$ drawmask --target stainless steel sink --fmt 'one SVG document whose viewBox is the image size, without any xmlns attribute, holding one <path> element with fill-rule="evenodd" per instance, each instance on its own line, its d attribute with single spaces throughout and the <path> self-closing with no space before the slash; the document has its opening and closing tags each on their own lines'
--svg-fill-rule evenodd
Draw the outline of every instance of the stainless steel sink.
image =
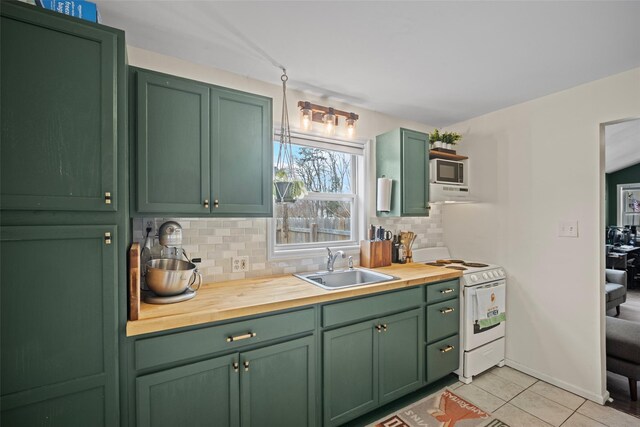
<svg viewBox="0 0 640 427">
<path fill-rule="evenodd" d="M 342 270 L 330 271 L 295 274 L 293 275 L 310 283 L 329 290 L 379 283 L 399 279 L 398 277 L 359 268 Z"/>
</svg>

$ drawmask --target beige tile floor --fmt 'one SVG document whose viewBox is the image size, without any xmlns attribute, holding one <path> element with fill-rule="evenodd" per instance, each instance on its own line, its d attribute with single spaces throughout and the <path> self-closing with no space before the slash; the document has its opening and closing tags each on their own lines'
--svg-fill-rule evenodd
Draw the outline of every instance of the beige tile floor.
<svg viewBox="0 0 640 427">
<path fill-rule="evenodd" d="M 501 368 L 496 367 L 474 378 L 473 383 L 466 385 L 458 382 L 450 387 L 458 394 L 488 411 L 512 427 L 558 426 L 569 427 L 640 427 L 640 419 L 619 411 L 608 406 L 602 406 L 506 366 Z"/>
</svg>

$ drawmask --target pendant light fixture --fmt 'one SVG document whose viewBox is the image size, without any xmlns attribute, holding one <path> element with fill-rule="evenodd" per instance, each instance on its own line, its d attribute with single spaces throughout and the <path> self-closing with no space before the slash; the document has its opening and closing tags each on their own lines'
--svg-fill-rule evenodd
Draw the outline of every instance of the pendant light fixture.
<svg viewBox="0 0 640 427">
<path fill-rule="evenodd" d="M 301 129 L 307 131 L 312 130 L 313 122 L 322 123 L 326 134 L 330 136 L 334 136 L 339 125 L 339 117 L 343 117 L 345 121 L 345 128 L 347 137 L 351 138 L 355 137 L 356 123 L 359 117 L 356 113 L 337 110 L 332 107 L 327 107 L 311 103 L 307 101 L 299 101 L 298 106 L 300 109 L 300 125 Z"/>
</svg>

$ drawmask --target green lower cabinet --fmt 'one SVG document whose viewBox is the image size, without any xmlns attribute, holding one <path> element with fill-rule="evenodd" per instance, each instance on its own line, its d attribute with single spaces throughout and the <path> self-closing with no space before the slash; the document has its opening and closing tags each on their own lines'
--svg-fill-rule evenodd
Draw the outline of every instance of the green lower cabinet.
<svg viewBox="0 0 640 427">
<path fill-rule="evenodd" d="M 377 378 L 378 364 L 377 339 L 375 326 L 378 325 L 373 321 L 368 321 L 322 333 L 323 335 L 323 370 L 324 425 L 338 425 L 374 409 L 378 403 L 378 385 Z"/>
<path fill-rule="evenodd" d="M 381 319 L 379 322 L 385 326 L 379 336 L 379 378 L 380 404 L 384 404 L 418 388 L 422 385 L 423 371 L 423 342 L 421 338 L 423 334 L 423 322 L 420 308 Z"/>
<path fill-rule="evenodd" d="M 0 282 L 2 297 L 0 301 L 1 331 L 1 426 L 114 426 L 118 424 L 117 329 L 116 275 L 117 271 L 116 256 L 118 245 L 115 226 L 22 226 L 0 227 Z"/>
<path fill-rule="evenodd" d="M 311 336 L 242 353 L 240 357 L 241 363 L 241 396 L 240 400 L 241 416 L 241 423 L 243 427 L 256 426 L 314 426 L 316 421 L 315 404 L 315 338 Z"/>
<path fill-rule="evenodd" d="M 426 346 L 426 370 L 427 368 L 426 382 L 429 383 L 441 378 L 459 368 L 459 357 L 460 353 L 459 344 L 459 336 L 456 335 Z"/>
<path fill-rule="evenodd" d="M 138 427 L 211 427 L 286 426 L 314 426 L 316 422 L 315 399 L 315 337 L 310 336 L 240 353 L 235 353 L 142 376 L 136 379 Z"/>
<path fill-rule="evenodd" d="M 422 386 L 423 370 L 423 317 L 421 308 L 390 316 L 360 323 L 324 332 L 324 385 L 324 425 L 339 425 Z"/>
<path fill-rule="evenodd" d="M 136 380 L 138 427 L 205 427 L 239 427 L 238 395 L 239 391 L 239 373 L 236 364 L 239 359 L 237 353 L 140 377 Z"/>
</svg>

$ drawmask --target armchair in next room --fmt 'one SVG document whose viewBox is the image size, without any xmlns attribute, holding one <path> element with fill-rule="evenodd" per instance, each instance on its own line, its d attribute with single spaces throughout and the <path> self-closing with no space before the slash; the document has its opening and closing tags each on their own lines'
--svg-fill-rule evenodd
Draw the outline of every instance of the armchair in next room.
<svg viewBox="0 0 640 427">
<path fill-rule="evenodd" d="M 616 316 L 620 315 L 620 305 L 626 301 L 627 287 L 627 272 L 623 270 L 606 269 L 605 278 L 606 308 L 607 311 L 616 307 Z"/>
</svg>

